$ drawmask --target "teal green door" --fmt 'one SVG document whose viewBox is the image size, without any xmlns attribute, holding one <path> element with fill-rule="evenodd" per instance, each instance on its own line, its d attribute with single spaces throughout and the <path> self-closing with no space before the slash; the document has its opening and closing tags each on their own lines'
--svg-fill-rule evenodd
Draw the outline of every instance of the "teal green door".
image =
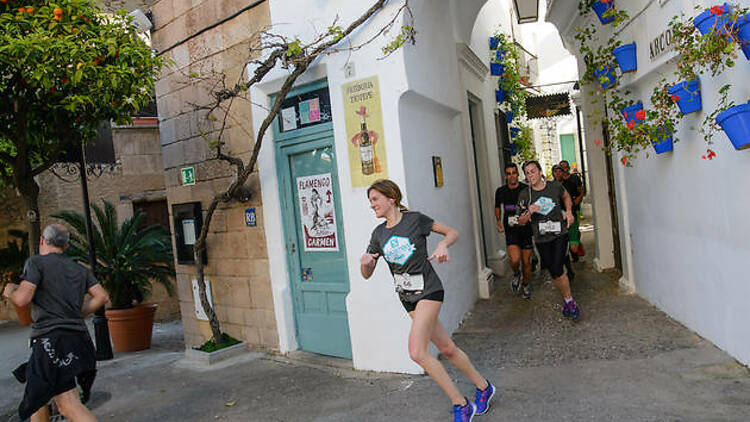
<svg viewBox="0 0 750 422">
<path fill-rule="evenodd" d="M 577 166 L 577 156 L 575 146 L 575 140 L 574 135 L 570 134 L 560 134 L 560 146 L 562 159 L 568 161 L 572 168 Z M 576 166 L 573 165 L 576 164 Z"/>
<path fill-rule="evenodd" d="M 326 124 L 322 127 L 303 129 L 299 137 L 290 137 L 278 144 L 276 154 L 279 171 L 287 260 L 294 306 L 297 340 L 302 350 L 321 354 L 348 358 L 352 356 L 345 299 L 349 291 L 349 284 L 336 162 L 333 133 Z"/>
</svg>

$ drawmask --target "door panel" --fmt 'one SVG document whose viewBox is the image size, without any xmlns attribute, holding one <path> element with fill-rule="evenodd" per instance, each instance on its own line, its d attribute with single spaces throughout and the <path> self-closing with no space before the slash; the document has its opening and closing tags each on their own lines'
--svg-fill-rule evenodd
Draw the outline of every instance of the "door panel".
<svg viewBox="0 0 750 422">
<path fill-rule="evenodd" d="M 320 138 L 279 148 L 279 157 L 284 205 L 283 209 L 289 268 L 294 304 L 297 336 L 301 349 L 321 354 L 351 358 L 351 349 L 345 300 L 349 290 L 349 285 L 336 164 L 332 133 L 321 133 Z"/>
</svg>

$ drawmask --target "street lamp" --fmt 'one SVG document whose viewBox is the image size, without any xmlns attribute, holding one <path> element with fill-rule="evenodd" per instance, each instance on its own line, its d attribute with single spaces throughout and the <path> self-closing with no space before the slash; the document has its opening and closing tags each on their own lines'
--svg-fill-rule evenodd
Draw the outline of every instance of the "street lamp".
<svg viewBox="0 0 750 422">
<path fill-rule="evenodd" d="M 537 21 L 539 16 L 539 0 L 514 0 L 515 12 L 516 12 L 517 20 L 519 24 L 528 23 Z"/>
</svg>

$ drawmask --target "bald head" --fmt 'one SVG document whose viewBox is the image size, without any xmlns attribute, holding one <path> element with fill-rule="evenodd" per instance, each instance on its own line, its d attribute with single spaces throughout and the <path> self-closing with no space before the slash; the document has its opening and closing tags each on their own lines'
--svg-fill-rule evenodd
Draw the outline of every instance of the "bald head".
<svg viewBox="0 0 750 422">
<path fill-rule="evenodd" d="M 45 240 L 45 242 L 51 246 L 59 248 L 64 248 L 67 244 L 69 240 L 70 236 L 68 229 L 64 226 L 60 224 L 49 224 L 43 231 L 42 236 Z"/>
</svg>

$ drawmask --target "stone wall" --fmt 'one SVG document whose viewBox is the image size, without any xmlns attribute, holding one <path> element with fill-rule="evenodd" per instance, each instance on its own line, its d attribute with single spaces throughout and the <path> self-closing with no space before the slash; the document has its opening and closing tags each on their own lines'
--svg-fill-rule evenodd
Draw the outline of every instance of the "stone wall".
<svg viewBox="0 0 750 422">
<path fill-rule="evenodd" d="M 213 197 L 227 188 L 232 181 L 233 171 L 227 164 L 216 160 L 201 132 L 209 131 L 208 138 L 215 136 L 206 125 L 206 112 L 197 111 L 192 104 L 204 104 L 210 99 L 209 82 L 191 83 L 190 74 L 208 77 L 218 72 L 225 72 L 230 85 L 240 78 L 248 58 L 250 42 L 257 39 L 257 32 L 269 23 L 268 2 L 262 3 L 215 28 L 191 38 L 193 34 L 233 14 L 249 3 L 225 0 L 201 1 L 160 0 L 153 3 L 152 10 L 155 27 L 152 38 L 154 48 L 173 61 L 174 65 L 163 73 L 156 87 L 167 194 L 171 213 L 173 204 L 200 201 L 204 215 Z M 260 190 L 254 174 L 248 184 L 255 191 L 252 200 L 244 204 L 233 203 L 219 208 L 214 215 L 207 241 L 208 265 L 205 273 L 211 282 L 215 308 L 225 332 L 232 336 L 246 341 L 254 347 L 278 349 L 278 341 L 268 265 Z M 192 286 L 197 269 L 192 265 L 177 265 L 178 291 L 186 344 L 193 347 L 210 338 L 210 330 L 207 322 L 196 320 Z M 226 151 L 247 160 L 254 142 L 249 102 L 238 100 L 233 103 L 223 138 Z M 182 186 L 179 173 L 182 167 L 195 167 L 196 185 Z M 244 226 L 244 211 L 249 206 L 257 209 L 258 225 L 252 228 Z"/>
</svg>

